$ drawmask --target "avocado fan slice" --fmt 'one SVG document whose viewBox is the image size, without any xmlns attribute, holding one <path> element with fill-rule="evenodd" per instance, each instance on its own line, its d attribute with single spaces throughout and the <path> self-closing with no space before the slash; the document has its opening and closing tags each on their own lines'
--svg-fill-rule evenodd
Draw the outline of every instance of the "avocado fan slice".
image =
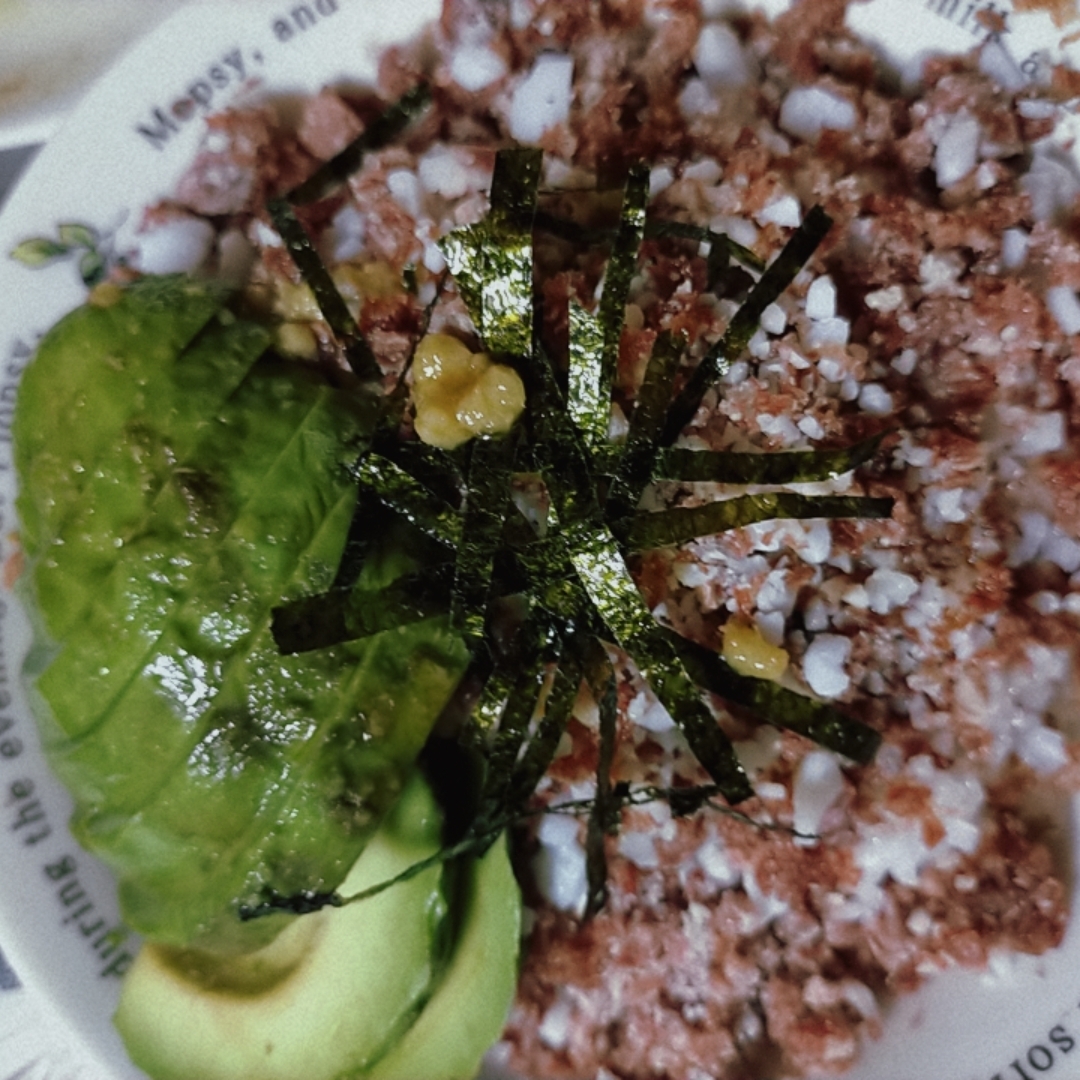
<svg viewBox="0 0 1080 1080">
<path fill-rule="evenodd" d="M 140 930 L 173 943 L 240 951 L 263 944 L 273 922 L 245 929 L 234 912 L 267 885 L 281 892 L 335 886 L 378 823 L 464 664 L 462 648 L 437 621 L 395 632 L 384 642 L 356 642 L 316 657 L 280 658 L 266 630 L 270 609 L 286 597 L 326 588 L 343 546 L 351 510 L 353 482 L 344 468 L 370 421 L 363 407 L 301 366 L 262 360 L 239 375 L 237 364 L 202 400 L 207 411 L 172 407 L 196 378 L 186 366 L 188 346 L 215 315 L 226 338 L 239 333 L 221 311 L 221 296 L 175 279 L 127 291 L 112 308 L 84 308 L 67 318 L 91 332 L 52 331 L 42 371 L 63 369 L 83 380 L 88 396 L 121 351 L 140 392 L 125 408 L 106 409 L 92 420 L 112 430 L 71 436 L 72 446 L 30 440 L 19 452 L 22 499 L 31 517 L 28 584 L 41 638 L 32 658 L 38 716 L 48 754 L 76 797 L 75 828 L 86 844 L 119 871 L 124 912 Z M 108 468 L 135 425 L 152 468 L 135 474 L 141 503 L 126 496 L 98 507 L 124 507 L 113 566 L 95 565 L 99 590 L 75 620 L 35 584 L 52 573 L 49 552 L 58 540 L 75 552 L 69 567 L 76 575 L 82 535 L 63 532 L 78 515 L 61 504 L 85 498 L 84 486 L 65 478 L 92 471 L 96 481 L 124 487 L 134 474 Z M 18 429 L 32 432 L 50 406 L 47 393 L 32 391 L 18 403 Z M 162 308 L 181 311 L 194 294 L 202 305 L 181 334 L 161 313 Z M 97 517 L 85 550 L 100 555 L 108 514 Z M 138 340 L 143 338 L 151 374 L 137 374 Z M 80 351 L 81 361 L 64 368 L 68 351 Z M 50 625 L 65 629 L 61 641 L 47 634 Z M 82 392 L 77 385 L 64 390 L 74 402 Z"/>
<path fill-rule="evenodd" d="M 360 1076 L 408 1026 L 431 992 L 436 975 L 438 944 L 449 915 L 440 864 L 406 882 L 357 905 L 327 909 L 296 919 L 270 946 L 248 956 L 236 958 L 152 945 L 144 947 L 126 979 L 115 1020 L 133 1061 L 157 1080 L 334 1080 Z M 345 889 L 357 890 L 391 877 L 439 849 L 441 816 L 426 783 L 416 774 L 346 877 Z"/>
</svg>

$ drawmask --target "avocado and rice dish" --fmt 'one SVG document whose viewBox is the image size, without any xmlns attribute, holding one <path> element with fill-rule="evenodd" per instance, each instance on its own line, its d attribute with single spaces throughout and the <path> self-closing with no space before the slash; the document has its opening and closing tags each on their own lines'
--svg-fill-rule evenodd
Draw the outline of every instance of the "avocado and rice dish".
<svg viewBox="0 0 1080 1080">
<path fill-rule="evenodd" d="M 16 431 L 25 590 L 39 634 L 29 665 L 46 752 L 76 799 L 75 836 L 116 870 L 125 918 L 148 939 L 117 1016 L 133 1060 L 156 1078 L 469 1077 L 488 1046 L 488 1068 L 523 1078 L 733 1080 L 839 1075 L 872 1047 L 889 1001 L 943 970 L 1053 949 L 1067 926 L 1067 872 L 1029 798 L 1036 789 L 1066 802 L 1080 781 L 1075 646 L 1080 608 L 1080 360 L 1080 246 L 1074 237 L 1080 182 L 1051 139 L 1076 89 L 1067 71 L 1027 86 L 990 47 L 926 63 L 918 92 L 901 90 L 846 27 L 842 0 L 801 0 L 788 15 L 711 14 L 692 0 L 567 5 L 553 0 L 450 0 L 424 40 L 386 52 L 371 92 L 323 90 L 288 124 L 270 106 L 220 113 L 172 197 L 146 210 L 137 243 L 43 341 L 21 384 Z"/>
</svg>

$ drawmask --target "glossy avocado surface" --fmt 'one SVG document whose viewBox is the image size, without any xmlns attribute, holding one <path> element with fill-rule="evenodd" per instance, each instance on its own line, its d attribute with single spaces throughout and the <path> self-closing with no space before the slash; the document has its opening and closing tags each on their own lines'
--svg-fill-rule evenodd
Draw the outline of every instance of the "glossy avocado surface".
<svg viewBox="0 0 1080 1080">
<path fill-rule="evenodd" d="M 436 967 L 437 939 L 448 912 L 441 888 L 442 866 L 437 866 L 361 903 L 300 916 L 264 950 L 238 958 L 151 945 L 144 947 L 126 980 L 115 1022 L 134 1062 L 157 1080 L 335 1080 L 363 1075 L 407 1027 L 431 989 Z M 344 893 L 354 892 L 394 876 L 439 848 L 441 816 L 424 782 L 416 777 L 377 831 L 342 884 Z"/>
<path fill-rule="evenodd" d="M 239 906 L 258 902 L 267 887 L 287 896 L 302 890 L 330 891 L 340 883 L 394 798 L 465 664 L 464 648 L 442 620 L 434 619 L 310 653 L 281 656 L 269 630 L 273 607 L 328 588 L 341 555 L 355 504 L 356 486 L 348 470 L 371 428 L 370 399 L 333 387 L 313 368 L 271 356 L 267 328 L 237 318 L 214 286 L 178 277 L 145 279 L 68 315 L 43 339 L 23 379 L 15 419 L 20 518 L 29 569 L 22 582 L 35 623 L 36 643 L 27 664 L 48 758 L 76 799 L 73 831 L 118 872 L 124 916 L 135 929 L 163 944 L 238 953 L 259 947 L 280 930 L 279 918 L 240 923 Z M 390 579 L 414 566 L 410 535 L 388 535 L 366 569 L 367 581 Z"/>
</svg>

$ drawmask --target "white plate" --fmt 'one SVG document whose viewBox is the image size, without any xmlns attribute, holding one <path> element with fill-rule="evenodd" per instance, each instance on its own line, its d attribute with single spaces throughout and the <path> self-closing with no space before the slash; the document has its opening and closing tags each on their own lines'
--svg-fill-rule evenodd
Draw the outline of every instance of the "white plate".
<svg viewBox="0 0 1080 1080">
<path fill-rule="evenodd" d="M 91 224 L 107 239 L 132 226 L 140 208 L 169 193 L 194 154 L 207 112 L 238 100 L 313 91 L 326 84 L 373 82 L 377 55 L 388 44 L 413 35 L 438 9 L 438 0 L 237 0 L 187 5 L 129 53 L 80 105 L 58 136 L 42 151 L 0 218 L 0 544 L 0 580 L 15 552 L 10 424 L 19 375 L 38 335 L 86 295 L 74 259 L 32 270 L 6 257 L 16 244 L 35 236 L 53 237 L 62 222 Z M 65 828 L 71 802 L 43 761 L 18 675 L 28 642 L 28 624 L 6 584 L 0 584 L 0 943 L 24 982 L 45 999 L 76 1040 L 78 1068 L 62 1072 L 118 1080 L 141 1076 L 127 1061 L 110 1022 L 124 969 L 138 945 L 120 926 L 112 877 L 78 847 Z M 936 979 L 926 990 L 901 1002 L 887 1020 L 885 1040 L 871 1047 L 850 1080 L 1037 1080 L 1076 1080 L 1080 1071 L 1080 921 L 1074 918 L 1065 946 L 1045 957 L 1009 963 L 1001 974 L 956 973 Z M 868 33 L 882 30 L 899 64 L 930 48 L 968 48 L 974 40 L 966 11 L 992 7 L 973 0 L 879 0 L 859 13 Z M 1057 51 L 1063 31 L 1038 13 L 1002 38 L 1001 69 L 1022 80 Z"/>
<path fill-rule="evenodd" d="M 0 0 L 0 149 L 43 141 L 52 135 L 62 119 L 96 77 L 105 72 L 130 43 L 160 23 L 185 0 Z"/>
</svg>

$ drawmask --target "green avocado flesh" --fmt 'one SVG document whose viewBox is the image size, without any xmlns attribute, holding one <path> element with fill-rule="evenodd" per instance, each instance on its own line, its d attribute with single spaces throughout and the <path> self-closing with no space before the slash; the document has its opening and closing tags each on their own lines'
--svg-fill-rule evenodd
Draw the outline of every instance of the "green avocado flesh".
<svg viewBox="0 0 1080 1080">
<path fill-rule="evenodd" d="M 19 511 L 29 570 L 22 580 L 35 624 L 35 645 L 27 662 L 46 754 L 75 797 L 74 833 L 117 872 L 125 919 L 160 945 L 240 954 L 263 946 L 290 921 L 283 915 L 243 923 L 238 908 L 260 902 L 267 887 L 283 895 L 337 888 L 398 793 L 468 657 L 444 621 L 436 619 L 299 656 L 280 656 L 269 630 L 272 607 L 328 588 L 341 556 L 355 503 L 355 484 L 347 470 L 373 423 L 367 398 L 335 389 L 313 370 L 268 356 L 269 331 L 232 315 L 220 290 L 176 276 L 139 281 L 107 306 L 86 305 L 48 332 L 23 378 L 14 421 Z M 388 536 L 364 573 L 377 585 L 413 567 L 417 541 L 406 533 Z"/>
<path fill-rule="evenodd" d="M 155 946 L 144 947 L 126 981 L 115 1021 L 134 1062 L 158 1080 L 341 1080 L 370 1076 L 386 1080 L 465 1080 L 475 1074 L 482 1054 L 498 1034 L 515 984 L 519 905 L 504 843 L 466 868 L 464 923 L 454 935 L 448 901 L 454 869 L 434 867 L 365 901 L 299 918 L 263 950 L 238 959 Z M 415 778 L 348 874 L 341 890 L 347 894 L 388 879 L 439 848 L 441 818 L 427 785 Z"/>
<path fill-rule="evenodd" d="M 521 900 L 504 837 L 473 865 L 467 882 L 468 894 L 464 904 L 464 917 L 455 948 L 442 977 L 417 1019 L 364 1076 L 371 1080 L 469 1080 L 475 1075 L 482 1055 L 499 1036 L 516 989 Z"/>
</svg>

